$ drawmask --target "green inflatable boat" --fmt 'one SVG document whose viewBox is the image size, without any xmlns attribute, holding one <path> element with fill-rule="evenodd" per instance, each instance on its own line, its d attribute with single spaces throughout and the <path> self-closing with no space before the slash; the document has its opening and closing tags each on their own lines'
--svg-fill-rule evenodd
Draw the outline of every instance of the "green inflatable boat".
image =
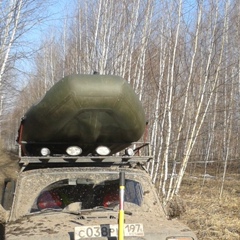
<svg viewBox="0 0 240 240">
<path fill-rule="evenodd" d="M 38 103 L 32 106 L 26 113 L 22 119 L 19 130 L 18 141 L 21 146 L 22 151 L 22 155 L 27 156 L 66 155 L 77 155 L 81 156 L 94 155 L 111 155 L 122 150 L 134 142 L 140 139 L 145 129 L 146 122 L 143 108 L 137 96 L 129 84 L 121 77 L 106 75 L 71 75 L 62 79 L 53 86 Z"/>
</svg>

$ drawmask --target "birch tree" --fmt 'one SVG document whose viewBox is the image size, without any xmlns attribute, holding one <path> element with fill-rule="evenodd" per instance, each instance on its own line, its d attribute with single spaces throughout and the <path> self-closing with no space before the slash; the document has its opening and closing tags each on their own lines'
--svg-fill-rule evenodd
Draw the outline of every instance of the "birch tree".
<svg viewBox="0 0 240 240">
<path fill-rule="evenodd" d="M 217 6 L 214 18 L 213 27 L 213 31 L 211 37 L 207 62 L 205 71 L 206 73 L 200 93 L 200 97 L 195 115 L 194 123 L 191 132 L 191 136 L 187 143 L 187 149 L 186 147 L 185 157 L 183 158 L 176 182 L 173 190 L 171 194 L 171 197 L 178 194 L 183 177 L 184 173 L 186 169 L 189 158 L 197 139 L 200 130 L 202 126 L 212 98 L 214 91 L 218 84 L 218 76 L 222 61 L 222 57 L 225 44 L 225 36 L 223 35 L 221 41 L 219 59 L 217 64 L 216 73 L 213 80 L 210 85 L 210 91 L 207 95 L 207 86 L 210 80 L 209 75 L 210 66 L 214 47 L 215 41 L 215 32 L 217 27 L 218 15 L 219 14 L 218 7 L 218 1 Z M 203 105 L 203 100 L 207 97 L 206 105 L 204 109 L 203 113 L 200 117 L 200 112 Z M 223 29 L 226 30 L 226 19 L 225 17 Z"/>
<path fill-rule="evenodd" d="M 179 5 L 178 8 L 176 32 L 175 36 L 171 62 L 169 62 L 169 66 L 171 66 L 170 71 L 168 78 L 167 86 L 168 98 L 166 98 L 167 118 L 167 127 L 166 146 L 163 157 L 164 174 L 163 179 L 163 183 L 159 186 L 163 188 L 162 189 L 163 196 L 165 197 L 166 193 L 166 184 L 168 176 L 169 170 L 168 171 L 169 159 L 169 151 L 170 143 L 172 136 L 172 108 L 173 101 L 172 103 L 173 93 L 174 75 L 175 69 L 176 53 L 178 45 L 179 35 L 180 26 L 181 22 L 182 6 L 182 1 L 179 1 Z"/>
<path fill-rule="evenodd" d="M 199 2 L 197 14 L 197 18 L 196 31 L 194 35 L 194 39 L 193 44 L 194 44 L 193 51 L 189 68 L 188 78 L 187 79 L 187 85 L 185 91 L 184 101 L 183 106 L 183 110 L 181 114 L 181 118 L 180 123 L 178 129 L 177 136 L 176 140 L 177 144 L 175 148 L 173 158 L 173 162 L 177 162 L 178 150 L 178 146 L 182 132 L 186 115 L 187 105 L 188 107 L 189 96 L 190 86 L 192 82 L 193 69 L 194 69 L 196 54 L 198 49 L 199 41 L 199 34 L 200 26 L 202 18 L 202 2 Z M 170 196 L 174 179 L 174 174 L 176 170 L 175 167 L 177 165 L 174 165 L 169 185 L 168 193 L 166 199 L 167 202 L 170 198 Z"/>
<path fill-rule="evenodd" d="M 27 51 L 27 44 L 24 40 L 24 35 L 33 28 L 37 24 L 41 22 L 46 16 L 40 15 L 41 10 L 45 3 L 43 5 L 42 1 L 34 0 L 12 0 L 8 1 L 6 0 L 0 2 L 0 90 L 1 106 L 4 106 L 4 102 L 10 101 L 5 98 L 9 96 L 4 93 L 4 88 L 7 87 L 12 86 L 12 89 L 14 83 L 10 80 L 14 78 L 12 75 L 16 69 L 15 63 L 21 59 L 25 58 L 29 53 L 29 48 Z M 2 108 L 0 114 L 3 115 L 3 110 Z"/>
</svg>

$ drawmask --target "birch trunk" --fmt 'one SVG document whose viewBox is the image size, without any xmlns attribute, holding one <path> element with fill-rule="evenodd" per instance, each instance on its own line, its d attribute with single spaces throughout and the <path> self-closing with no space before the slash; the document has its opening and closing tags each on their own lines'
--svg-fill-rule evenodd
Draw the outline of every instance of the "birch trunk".
<svg viewBox="0 0 240 240">
<path fill-rule="evenodd" d="M 167 93 L 168 91 L 168 98 L 166 103 L 167 107 L 167 121 L 168 125 L 167 128 L 166 141 L 166 145 L 163 158 L 164 166 L 164 178 L 162 188 L 162 192 L 164 197 L 166 197 L 166 185 L 168 177 L 168 166 L 170 146 L 171 139 L 172 133 L 172 106 L 174 79 L 175 66 L 177 47 L 178 47 L 179 33 L 181 23 L 182 11 L 182 0 L 178 2 L 178 20 L 176 28 L 176 35 L 174 41 L 173 51 L 172 58 L 170 64 L 171 66 L 169 79 L 168 88 Z"/>
<path fill-rule="evenodd" d="M 159 124 L 160 107 L 160 103 L 162 88 L 162 84 L 164 76 L 164 72 L 166 60 L 166 50 L 167 44 L 165 43 L 163 38 L 162 37 L 160 41 L 160 45 L 159 54 L 160 52 L 159 61 L 159 75 L 158 88 L 154 114 L 153 131 L 152 135 L 151 144 L 154 146 L 153 151 L 153 156 L 157 156 L 156 152 L 156 146 L 159 146 L 158 152 L 159 152 L 158 157 L 154 159 L 154 161 L 152 164 L 151 172 L 150 174 L 154 184 L 155 182 L 156 184 L 156 179 L 159 171 L 159 167 L 161 159 L 162 142 L 159 142 L 159 145 L 158 142 L 158 138 L 162 141 L 163 137 L 163 126 L 161 127 L 159 132 Z M 161 121 L 164 125 L 164 116 L 162 120 L 161 118 Z M 158 137 L 158 133 L 161 135 Z M 156 161 L 156 166 L 155 164 Z"/>
<path fill-rule="evenodd" d="M 197 139 L 199 133 L 202 126 L 212 98 L 215 89 L 216 89 L 218 82 L 219 81 L 218 76 L 222 61 L 222 57 L 225 43 L 225 38 L 223 35 L 221 44 L 220 53 L 219 59 L 217 64 L 216 73 L 214 80 L 211 84 L 211 88 L 203 114 L 200 117 L 200 112 L 202 108 L 203 102 L 203 100 L 206 96 L 206 92 L 207 84 L 210 80 L 208 74 L 205 75 L 203 86 L 201 91 L 201 95 L 200 99 L 196 113 L 190 139 L 188 140 L 187 145 L 185 156 L 183 159 L 181 166 L 175 185 L 171 194 L 171 198 L 178 194 L 183 177 L 186 169 L 189 158 Z M 206 67 L 206 73 L 210 72 L 209 71 L 210 65 L 214 44 L 214 38 L 217 26 L 218 13 L 218 9 L 216 9 L 216 11 L 214 23 L 214 28 L 212 34 L 211 47 L 210 45 L 208 59 Z M 226 17 L 224 21 L 224 26 L 223 28 L 225 31 L 226 27 Z"/>
<path fill-rule="evenodd" d="M 194 42 L 194 48 L 192 56 L 191 61 L 188 78 L 187 81 L 187 85 L 185 93 L 183 109 L 180 124 L 178 130 L 176 142 L 177 142 L 177 146 L 176 144 L 174 155 L 173 158 L 173 162 L 176 162 L 177 158 L 178 146 L 182 132 L 184 123 L 185 122 L 186 112 L 188 104 L 189 99 L 189 92 L 190 86 L 192 82 L 192 76 L 195 63 L 195 59 L 198 48 L 199 41 L 198 40 L 199 36 L 199 32 L 202 15 L 202 3 L 200 2 L 198 6 L 199 8 L 197 22 L 195 37 Z M 170 198 L 171 190 L 172 192 L 173 180 L 174 174 L 171 175 L 171 176 L 168 193 L 167 196 L 166 200 L 167 202 Z M 173 173 L 175 172 L 175 168 L 173 168 Z"/>
<path fill-rule="evenodd" d="M 232 117 L 233 97 L 233 84 L 230 92 L 230 100 L 228 103 L 228 97 L 229 91 L 228 93 L 227 85 L 225 84 L 224 87 L 224 103 L 225 107 L 224 116 L 224 133 L 223 140 L 224 138 L 223 145 L 223 154 L 224 168 L 222 180 L 222 183 L 220 191 L 220 199 L 222 198 L 224 185 L 226 174 L 228 161 L 229 153 L 230 143 L 232 128 Z M 229 20 L 228 16 L 229 10 L 229 0 L 227 0 L 225 6 L 225 19 L 226 31 L 224 32 L 224 36 L 226 43 L 227 44 L 228 44 L 228 40 Z M 225 68 L 225 83 L 226 83 L 227 83 L 229 78 L 227 70 L 227 68 Z M 227 61 L 226 64 L 227 66 Z"/>
</svg>

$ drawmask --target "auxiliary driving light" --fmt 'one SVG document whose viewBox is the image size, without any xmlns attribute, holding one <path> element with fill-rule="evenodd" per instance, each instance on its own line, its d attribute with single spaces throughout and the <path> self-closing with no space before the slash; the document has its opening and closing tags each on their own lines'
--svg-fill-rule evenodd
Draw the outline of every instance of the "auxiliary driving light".
<svg viewBox="0 0 240 240">
<path fill-rule="evenodd" d="M 41 154 L 42 156 L 46 156 L 50 155 L 50 150 L 47 148 L 42 148 L 41 150 Z"/>
<path fill-rule="evenodd" d="M 76 146 L 71 146 L 67 148 L 66 151 L 68 155 L 73 156 L 77 156 L 81 154 L 82 153 L 82 149 L 80 147 Z"/>
<path fill-rule="evenodd" d="M 129 148 L 125 150 L 125 154 L 129 156 L 133 156 L 134 154 L 134 150 L 131 148 Z"/>
<path fill-rule="evenodd" d="M 109 148 L 105 146 L 100 146 L 96 148 L 96 152 L 100 155 L 104 156 L 109 155 L 110 151 L 111 152 Z"/>
</svg>

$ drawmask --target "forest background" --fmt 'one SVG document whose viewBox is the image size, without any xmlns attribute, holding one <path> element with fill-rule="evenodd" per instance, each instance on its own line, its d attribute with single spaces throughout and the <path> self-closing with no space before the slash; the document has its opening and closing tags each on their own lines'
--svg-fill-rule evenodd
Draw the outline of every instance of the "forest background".
<svg viewBox="0 0 240 240">
<path fill-rule="evenodd" d="M 10 151 L 16 149 L 16 138 L 21 118 L 30 106 L 41 99 L 47 90 L 62 77 L 74 73 L 92 74 L 95 70 L 101 74 L 112 74 L 124 77 L 134 88 L 144 106 L 148 123 L 148 140 L 152 147 L 153 161 L 148 164 L 147 168 L 165 205 L 172 201 L 179 193 L 186 170 L 191 166 L 201 165 L 205 177 L 212 164 L 219 167 L 218 172 L 222 178 L 217 197 L 222 198 L 227 171 L 232 165 L 239 178 L 240 164 L 240 45 L 240 1 L 233 0 L 109 0 L 67 1 L 63 11 L 53 13 L 51 9 L 56 8 L 57 1 L 25 0 L 0 1 L 0 134 L 3 146 Z"/>
</svg>

